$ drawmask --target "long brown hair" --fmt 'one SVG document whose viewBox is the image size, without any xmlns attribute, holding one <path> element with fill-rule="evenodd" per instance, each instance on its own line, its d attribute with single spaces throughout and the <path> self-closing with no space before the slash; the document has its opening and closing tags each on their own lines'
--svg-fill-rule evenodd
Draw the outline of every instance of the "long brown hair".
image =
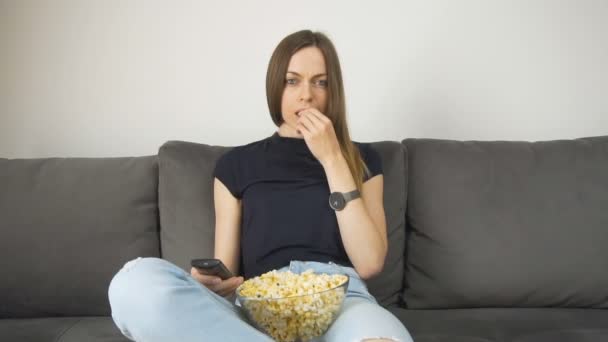
<svg viewBox="0 0 608 342">
<path fill-rule="evenodd" d="M 331 121 L 344 157 L 356 183 L 357 189 L 361 190 L 364 177 L 370 173 L 362 158 L 359 150 L 351 140 L 346 119 L 346 110 L 344 90 L 341 69 L 337 53 L 333 44 L 325 34 L 308 30 L 303 30 L 291 34 L 284 38 L 275 49 L 271 57 L 268 67 L 266 79 L 266 94 L 271 117 L 278 128 L 283 122 L 281 107 L 282 97 L 284 90 L 288 65 L 292 56 L 302 48 L 314 46 L 320 49 L 324 57 L 327 69 L 328 91 L 328 98 L 327 113 L 324 113 Z"/>
</svg>

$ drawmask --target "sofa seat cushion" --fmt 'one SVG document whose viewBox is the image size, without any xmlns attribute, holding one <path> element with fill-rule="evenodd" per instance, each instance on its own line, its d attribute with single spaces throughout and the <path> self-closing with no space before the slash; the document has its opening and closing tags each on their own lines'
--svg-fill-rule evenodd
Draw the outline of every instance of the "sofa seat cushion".
<svg viewBox="0 0 608 342">
<path fill-rule="evenodd" d="M 494 308 L 472 309 L 440 309 L 424 310 L 392 308 L 391 310 L 404 324 L 416 342 L 558 342 L 599 342 L 608 341 L 608 310 L 604 309 L 539 308 Z"/>
<path fill-rule="evenodd" d="M 57 318 L 14 319 L 0 319 L 0 341 L 41 342 L 126 342 L 130 340 L 123 336 L 114 323 L 111 317 L 65 317 Z"/>
</svg>

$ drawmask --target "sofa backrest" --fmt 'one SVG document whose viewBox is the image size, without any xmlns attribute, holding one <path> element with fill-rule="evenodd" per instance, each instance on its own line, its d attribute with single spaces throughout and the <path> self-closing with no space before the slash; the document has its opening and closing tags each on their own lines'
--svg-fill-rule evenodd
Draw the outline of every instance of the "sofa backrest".
<svg viewBox="0 0 608 342">
<path fill-rule="evenodd" d="M 156 156 L 131 158 L 59 158 L 37 159 L 0 159 L 0 267 L 2 274 L 0 282 L 0 318 L 12 318 L 91 315 L 110 315 L 107 293 L 110 280 L 126 261 L 139 256 L 159 256 L 157 193 L 158 172 Z"/>
<path fill-rule="evenodd" d="M 190 270 L 190 259 L 195 258 L 213 257 L 215 217 L 213 197 L 213 178 L 212 173 L 217 159 L 232 147 L 214 146 L 189 142 L 169 141 L 159 148 L 159 202 L 161 229 L 161 246 L 163 258 L 168 260 L 188 271 Z M 402 290 L 403 281 L 405 234 L 406 185 L 404 176 L 407 165 L 403 145 L 397 142 L 385 141 L 371 144 L 381 155 L 384 173 L 384 201 L 389 239 L 389 251 L 384 270 L 381 274 L 368 282 L 369 289 L 383 305 L 397 304 Z"/>
<path fill-rule="evenodd" d="M 492 142 L 409 139 L 403 141 L 407 148 L 409 164 L 408 183 L 408 239 L 404 298 L 408 308 L 529 307 L 581 307 L 608 308 L 608 136 L 600 137 L 537 142 Z"/>
<path fill-rule="evenodd" d="M 161 229 L 160 237 L 162 257 L 189 272 L 190 268 L 190 260 L 196 258 L 212 258 L 214 247 L 214 225 L 215 221 L 212 174 L 216 160 L 230 147 L 214 146 L 189 142 L 169 141 L 161 146 L 158 153 L 159 163 L 159 209 Z"/>
</svg>

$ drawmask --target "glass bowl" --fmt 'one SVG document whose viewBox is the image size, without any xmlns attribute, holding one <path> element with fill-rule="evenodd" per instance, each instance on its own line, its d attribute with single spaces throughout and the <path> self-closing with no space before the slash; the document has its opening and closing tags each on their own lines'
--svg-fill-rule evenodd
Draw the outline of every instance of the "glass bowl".
<svg viewBox="0 0 608 342">
<path fill-rule="evenodd" d="M 236 295 L 243 311 L 248 319 L 258 330 L 262 331 L 277 341 L 307 341 L 320 336 L 326 332 L 337 317 L 347 292 L 349 280 L 348 275 L 343 275 L 346 280 L 342 283 L 332 288 L 307 294 L 278 298 L 248 297 L 240 295 L 241 286 L 236 289 Z"/>
</svg>

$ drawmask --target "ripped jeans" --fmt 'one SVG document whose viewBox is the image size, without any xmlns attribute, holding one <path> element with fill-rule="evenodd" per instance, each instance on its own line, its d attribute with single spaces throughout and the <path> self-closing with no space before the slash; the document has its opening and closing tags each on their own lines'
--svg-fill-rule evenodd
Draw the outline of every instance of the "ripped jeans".
<svg viewBox="0 0 608 342">
<path fill-rule="evenodd" d="M 237 341 L 268 342 L 273 341 L 270 337 L 250 325 L 238 306 L 206 288 L 180 267 L 160 258 L 137 258 L 126 263 L 122 269 L 112 279 L 108 293 L 113 319 L 116 325 L 127 338 L 138 342 L 197 341 Z M 378 304 L 354 269 L 333 263 L 327 263 L 303 261 L 291 261 L 290 265 L 283 267 L 279 271 L 290 270 L 296 274 L 312 268 L 316 272 L 332 274 L 340 273 L 349 275 L 350 279 L 346 297 L 336 320 L 324 335 L 315 341 L 343 342 L 358 341 L 374 338 L 385 338 L 403 342 L 412 342 L 412 338 L 401 322 L 393 315 Z"/>
</svg>

